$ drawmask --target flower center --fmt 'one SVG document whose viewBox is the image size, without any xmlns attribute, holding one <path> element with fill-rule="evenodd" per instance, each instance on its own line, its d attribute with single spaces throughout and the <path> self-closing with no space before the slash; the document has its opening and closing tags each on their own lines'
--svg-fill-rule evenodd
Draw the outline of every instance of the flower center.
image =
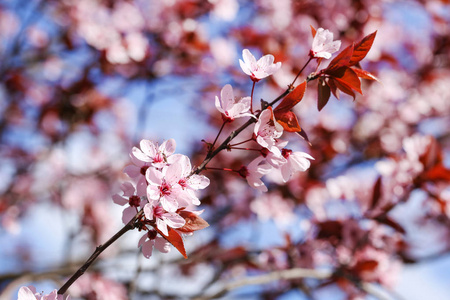
<svg viewBox="0 0 450 300">
<path fill-rule="evenodd" d="M 159 207 L 155 207 L 153 213 L 155 217 L 160 218 L 161 218 L 164 213 L 164 211 L 162 207 L 158 206 Z"/>
<path fill-rule="evenodd" d="M 164 162 L 164 156 L 160 153 L 158 152 L 154 158 L 153 161 L 153 163 L 159 163 Z"/>
<path fill-rule="evenodd" d="M 284 148 L 283 148 L 281 152 L 282 152 L 282 156 L 287 159 L 288 159 L 288 158 L 292 152 L 292 150 Z"/>
<path fill-rule="evenodd" d="M 164 182 L 162 185 L 161 184 L 160 191 L 162 196 L 166 196 L 171 194 L 171 186 Z"/>
<path fill-rule="evenodd" d="M 245 178 L 250 175 L 250 174 L 246 166 L 242 166 L 238 171 L 238 173 L 241 177 Z"/>
<path fill-rule="evenodd" d="M 140 170 L 140 173 L 145 176 L 146 172 L 146 170 L 150 167 L 148 166 L 144 165 L 146 166 L 142 166 Z"/>
<path fill-rule="evenodd" d="M 140 203 L 140 197 L 139 197 L 135 195 L 134 195 L 129 198 L 129 205 L 134 207 L 138 207 Z"/>
<path fill-rule="evenodd" d="M 185 178 L 181 179 L 180 178 L 179 182 L 178 182 L 180 186 L 184 188 L 188 187 L 188 186 L 187 182 Z"/>
</svg>

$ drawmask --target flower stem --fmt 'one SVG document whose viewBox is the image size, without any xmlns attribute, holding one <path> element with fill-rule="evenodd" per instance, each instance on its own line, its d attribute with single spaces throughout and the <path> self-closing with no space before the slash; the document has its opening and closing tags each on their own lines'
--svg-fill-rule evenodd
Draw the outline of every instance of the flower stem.
<svg viewBox="0 0 450 300">
<path fill-rule="evenodd" d="M 229 168 L 225 168 L 211 167 L 209 167 L 205 168 L 207 167 L 203 168 L 206 170 L 211 170 L 226 171 L 230 171 L 235 172 L 237 171 Z"/>
<path fill-rule="evenodd" d="M 217 141 L 224 127 L 227 122 L 228 121 L 224 121 L 214 141 L 212 144 L 210 150 L 209 148 L 209 152 L 212 152 L 215 144 Z"/>
<path fill-rule="evenodd" d="M 251 103 L 250 110 L 251 114 L 254 114 L 253 109 L 253 98 L 254 90 L 256 83 L 254 80 L 253 82 L 251 94 Z"/>
<path fill-rule="evenodd" d="M 253 138 L 252 138 L 245 140 L 241 142 L 231 145 L 228 146 L 231 147 L 232 147 L 240 145 L 253 140 Z"/>
<path fill-rule="evenodd" d="M 306 67 L 309 64 L 312 59 L 312 57 L 309 57 L 308 61 L 305 64 L 300 71 L 299 71 L 291 84 L 291 86 L 293 86 L 295 82 L 300 75 Z"/>
<path fill-rule="evenodd" d="M 230 149 L 243 150 L 256 151 L 260 152 L 261 150 L 262 149 L 250 148 L 236 147 L 230 146 Z"/>
</svg>

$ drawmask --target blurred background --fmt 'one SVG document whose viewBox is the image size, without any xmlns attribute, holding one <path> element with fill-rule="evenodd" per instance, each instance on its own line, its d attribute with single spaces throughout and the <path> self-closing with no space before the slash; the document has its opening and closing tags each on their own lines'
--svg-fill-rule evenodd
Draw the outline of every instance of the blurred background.
<svg viewBox="0 0 450 300">
<path fill-rule="evenodd" d="M 129 162 L 129 152 L 142 138 L 160 142 L 174 137 L 177 143 L 176 152 L 189 155 L 194 165 L 200 164 L 207 151 L 202 140 L 213 141 L 223 121 L 213 102 L 225 84 L 230 83 L 239 97 L 250 95 L 252 81 L 241 71 L 238 61 L 245 47 L 258 57 L 269 53 L 282 63 L 281 71 L 257 84 L 254 98 L 271 101 L 283 92 L 307 60 L 312 41 L 311 27 L 329 29 L 342 43 L 341 49 L 377 30 L 376 40 L 361 66 L 379 78 L 379 82 L 362 80 L 363 96 L 333 98 L 319 114 L 317 107 L 317 81 L 310 82 L 304 99 L 295 109 L 301 126 L 308 135 L 312 146 L 296 135 L 283 135 L 292 150 L 309 152 L 315 159 L 310 169 L 284 184 L 277 173 L 263 178 L 270 191 L 264 194 L 250 188 L 244 180 L 232 173 L 205 171 L 212 184 L 201 194 L 203 216 L 212 226 L 185 239 L 189 260 L 184 260 L 176 250 L 145 259 L 137 248 L 140 232 L 129 232 L 103 254 L 100 260 L 68 290 L 73 299 L 178 299 L 212 295 L 230 282 L 243 282 L 244 278 L 296 268 L 332 271 L 327 279 L 303 278 L 239 287 L 222 296 L 226 299 L 450 299 L 450 185 L 450 1 L 319 0 L 267 0 L 249 1 L 227 0 L 115 0 L 0 0 L 0 299 L 16 299 L 19 286 L 34 284 L 40 292 L 58 289 L 95 249 L 121 228 L 121 207 L 114 205 L 111 198 L 127 178 L 122 171 Z M 238 168 L 249 163 L 255 155 L 250 150 L 221 153 L 210 166 Z M 238 121 L 225 128 L 222 138 L 242 123 Z M 310 64 L 300 79 L 315 71 L 316 65 Z M 252 135 L 244 131 L 241 141 Z"/>
</svg>

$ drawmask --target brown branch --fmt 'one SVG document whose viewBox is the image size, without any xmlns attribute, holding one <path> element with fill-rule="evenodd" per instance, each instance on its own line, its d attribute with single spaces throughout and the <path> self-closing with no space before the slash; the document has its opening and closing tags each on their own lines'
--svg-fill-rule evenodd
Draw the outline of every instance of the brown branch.
<svg viewBox="0 0 450 300">
<path fill-rule="evenodd" d="M 105 244 L 97 246 L 93 254 L 89 258 L 68 280 L 58 291 L 58 294 L 64 294 L 67 290 L 78 278 L 82 276 L 89 267 L 105 249 L 106 249 L 119 238 L 128 231 L 134 229 L 136 224 L 136 220 L 138 220 L 143 214 L 142 210 L 136 214 L 124 227 L 108 240 Z"/>
</svg>

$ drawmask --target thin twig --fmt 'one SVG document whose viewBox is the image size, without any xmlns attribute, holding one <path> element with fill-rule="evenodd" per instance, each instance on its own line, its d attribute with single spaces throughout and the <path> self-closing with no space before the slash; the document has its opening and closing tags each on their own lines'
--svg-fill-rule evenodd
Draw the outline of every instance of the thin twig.
<svg viewBox="0 0 450 300">
<path fill-rule="evenodd" d="M 113 236 L 104 244 L 97 247 L 93 253 L 89 258 L 68 280 L 58 291 L 58 294 L 62 294 L 66 293 L 67 289 L 81 276 L 82 276 L 89 267 L 106 248 L 107 248 L 119 238 L 128 231 L 134 229 L 136 224 L 135 224 L 138 219 L 144 214 L 142 210 L 136 214 L 126 225 Z"/>
<path fill-rule="evenodd" d="M 230 291 L 243 286 L 254 285 L 259 285 L 281 280 L 288 280 L 304 278 L 325 279 L 330 278 L 333 274 L 333 272 L 328 270 L 319 270 L 299 268 L 291 269 L 273 272 L 266 274 L 258 276 L 254 276 L 240 279 L 233 282 L 227 284 L 219 291 L 212 295 L 195 298 L 194 299 L 198 300 L 202 300 L 215 299 L 219 297 L 224 295 Z"/>
</svg>

